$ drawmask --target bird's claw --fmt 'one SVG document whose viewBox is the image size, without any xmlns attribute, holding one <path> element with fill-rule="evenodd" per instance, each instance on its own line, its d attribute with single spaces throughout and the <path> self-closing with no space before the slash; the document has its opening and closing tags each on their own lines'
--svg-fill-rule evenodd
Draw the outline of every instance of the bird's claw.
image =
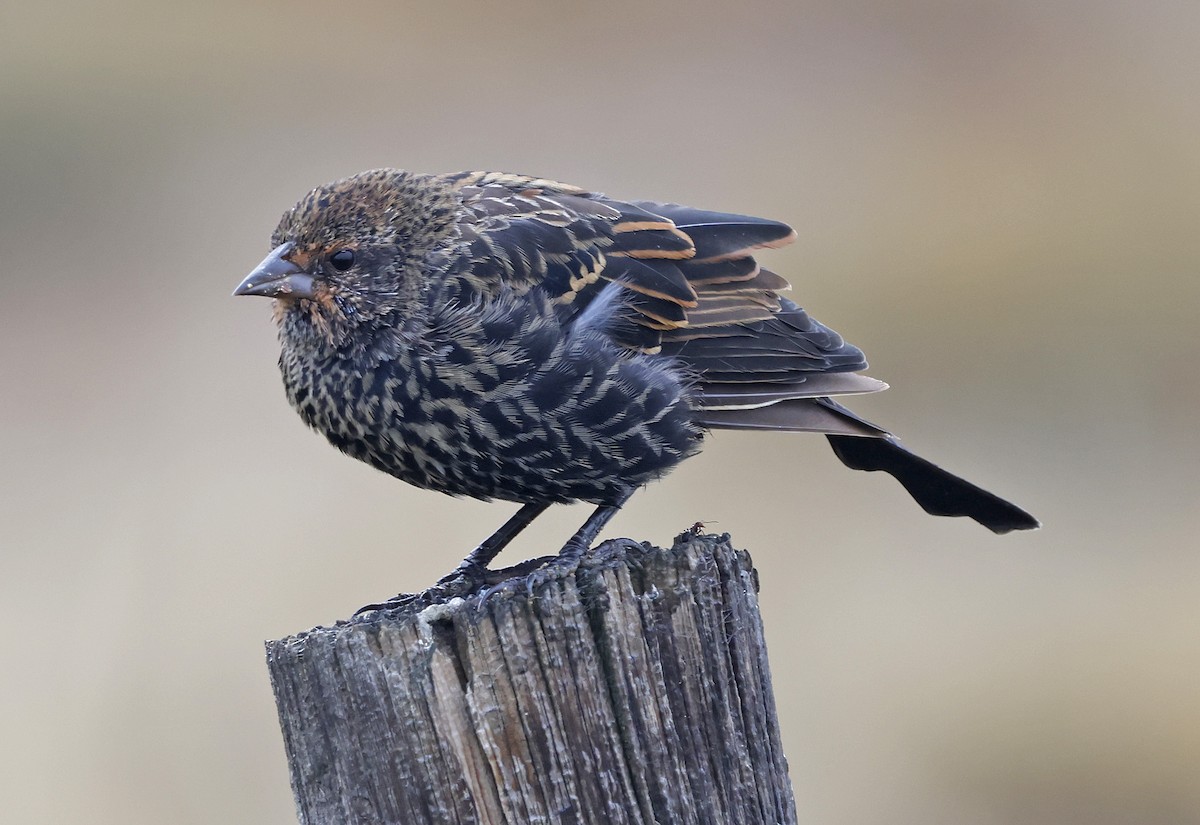
<svg viewBox="0 0 1200 825">
<path fill-rule="evenodd" d="M 445 603 L 457 598 L 465 598 L 479 591 L 488 581 L 488 571 L 479 565 L 467 561 L 424 591 L 417 593 L 401 593 L 381 603 L 365 605 L 353 613 L 355 617 L 368 612 L 404 609 L 416 612 L 435 605 Z"/>
<path fill-rule="evenodd" d="M 464 561 L 459 567 L 426 590 L 418 593 L 401 593 L 381 603 L 365 605 L 353 613 L 355 617 L 371 612 L 401 610 L 418 612 L 432 606 L 446 603 L 454 599 L 477 596 L 480 603 L 500 593 L 523 591 L 526 597 L 531 598 L 545 585 L 566 573 L 573 572 L 589 549 L 586 543 L 573 539 L 567 543 L 557 555 L 533 559 L 503 570 L 491 570 L 471 560 Z"/>
<path fill-rule="evenodd" d="M 539 590 L 551 582 L 573 572 L 577 568 L 579 560 L 586 551 L 586 547 L 576 552 L 569 543 L 558 555 L 533 559 L 508 569 L 509 575 L 497 583 L 479 591 L 479 598 L 481 602 L 500 593 L 510 593 L 521 592 L 527 598 L 534 598 Z"/>
</svg>

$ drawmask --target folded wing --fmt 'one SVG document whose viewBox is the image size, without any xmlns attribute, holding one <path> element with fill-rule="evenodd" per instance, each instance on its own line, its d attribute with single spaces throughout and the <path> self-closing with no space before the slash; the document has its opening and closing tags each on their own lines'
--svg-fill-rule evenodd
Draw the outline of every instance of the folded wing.
<svg viewBox="0 0 1200 825">
<path fill-rule="evenodd" d="M 549 180 L 496 173 L 471 172 L 446 178 L 461 189 L 464 207 L 459 225 L 470 258 L 461 269 L 463 292 L 485 296 L 499 289 L 543 289 L 554 301 L 565 325 L 580 317 L 603 290 L 621 290 L 601 305 L 615 316 L 606 325 L 615 341 L 632 350 L 672 358 L 696 377 L 696 421 L 711 429 L 806 431 L 826 434 L 838 458 L 852 469 L 887 472 L 897 479 L 923 508 L 934 515 L 970 517 L 996 532 L 1036 528 L 1039 523 L 1025 511 L 908 451 L 890 434 L 833 401 L 832 397 L 885 390 L 885 383 L 857 374 L 867 366 L 862 352 L 779 293 L 789 289 L 788 281 L 758 265 L 755 252 L 792 243 L 796 233 L 785 223 L 736 214 L 706 211 L 671 203 L 621 201 Z"/>
</svg>

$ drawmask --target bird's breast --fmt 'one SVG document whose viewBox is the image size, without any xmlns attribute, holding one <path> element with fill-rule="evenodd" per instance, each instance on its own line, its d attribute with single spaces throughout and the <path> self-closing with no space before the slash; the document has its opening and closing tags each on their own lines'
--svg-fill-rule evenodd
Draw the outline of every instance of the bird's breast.
<svg viewBox="0 0 1200 825">
<path fill-rule="evenodd" d="M 281 363 L 289 399 L 303 419 L 343 451 L 416 486 L 484 499 L 495 498 L 517 501 L 613 501 L 626 491 L 662 474 L 699 448 L 699 429 L 693 424 L 688 386 L 665 360 L 625 353 L 598 330 L 562 328 L 551 315 L 521 317 L 515 309 L 508 317 L 455 317 L 453 323 L 433 332 L 420 350 L 409 349 L 382 360 L 334 358 L 318 362 L 284 356 Z"/>
</svg>

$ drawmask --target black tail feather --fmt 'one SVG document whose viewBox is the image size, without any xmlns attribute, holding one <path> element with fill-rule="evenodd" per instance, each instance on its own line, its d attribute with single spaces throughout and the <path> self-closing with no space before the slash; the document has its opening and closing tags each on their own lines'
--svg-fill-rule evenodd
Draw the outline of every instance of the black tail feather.
<svg viewBox="0 0 1200 825">
<path fill-rule="evenodd" d="M 924 510 L 933 515 L 970 517 L 994 532 L 1003 534 L 1013 530 L 1037 529 L 1041 525 L 1034 517 L 1015 505 L 947 471 L 909 451 L 893 438 L 877 438 L 840 435 L 827 435 L 836 456 L 848 467 L 858 470 L 887 472 L 898 480 Z"/>
</svg>

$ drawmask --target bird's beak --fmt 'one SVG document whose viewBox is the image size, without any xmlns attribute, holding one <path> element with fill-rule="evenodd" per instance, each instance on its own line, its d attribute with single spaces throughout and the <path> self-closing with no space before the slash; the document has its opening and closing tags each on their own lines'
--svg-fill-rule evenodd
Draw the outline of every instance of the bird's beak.
<svg viewBox="0 0 1200 825">
<path fill-rule="evenodd" d="M 233 292 L 234 296 L 252 295 L 271 297 L 314 298 L 314 278 L 285 257 L 293 251 L 292 242 L 285 242 L 273 250 L 238 286 Z"/>
</svg>

